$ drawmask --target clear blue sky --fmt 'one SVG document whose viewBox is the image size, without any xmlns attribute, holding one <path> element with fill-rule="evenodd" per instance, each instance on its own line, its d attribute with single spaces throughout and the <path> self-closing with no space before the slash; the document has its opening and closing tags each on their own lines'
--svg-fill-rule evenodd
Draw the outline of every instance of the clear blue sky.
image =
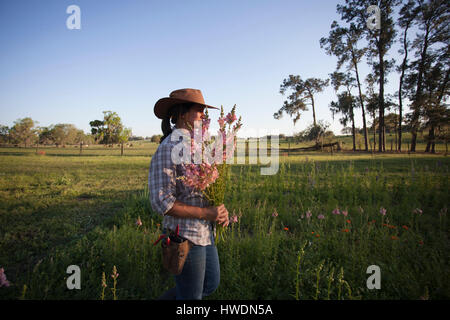
<svg viewBox="0 0 450 320">
<path fill-rule="evenodd" d="M 153 106 L 158 99 L 179 88 L 200 88 L 208 104 L 221 106 L 228 110 L 235 104 L 246 128 L 257 130 L 261 128 L 278 128 L 281 133 L 289 134 L 300 131 L 312 122 L 312 110 L 308 111 L 294 127 L 292 120 L 285 114 L 281 120 L 274 120 L 273 115 L 282 105 L 285 98 L 279 92 L 280 84 L 290 74 L 299 75 L 304 79 L 311 77 L 327 78 L 335 69 L 336 59 L 325 54 L 319 43 L 320 38 L 328 35 L 333 20 L 339 20 L 336 10 L 337 1 L 266 0 L 167 0 L 163 1 L 143 0 L 48 0 L 42 1 L 0 0 L 0 124 L 11 126 L 18 118 L 31 117 L 42 126 L 60 123 L 71 123 L 86 132 L 90 131 L 89 121 L 103 118 L 102 111 L 111 110 L 118 113 L 124 125 L 132 128 L 134 136 L 149 136 L 160 133 L 160 121 L 153 115 Z M 333 131 L 339 135 L 341 127 L 337 118 L 332 120 L 328 105 L 336 96 L 330 86 L 326 91 L 317 96 L 316 117 L 328 121 Z M 77 4 L 81 10 L 81 30 L 70 30 L 66 28 L 67 6 Z M 388 92 L 394 92 L 398 76 L 394 72 L 392 88 L 388 87 Z M 367 67 L 361 66 L 363 77 L 370 71 Z M 363 125 L 357 113 L 357 126 Z"/>
</svg>

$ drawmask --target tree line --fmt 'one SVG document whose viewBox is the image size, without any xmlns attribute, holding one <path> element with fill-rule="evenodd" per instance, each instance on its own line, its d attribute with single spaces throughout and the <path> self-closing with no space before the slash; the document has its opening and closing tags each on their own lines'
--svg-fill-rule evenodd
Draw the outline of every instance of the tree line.
<svg viewBox="0 0 450 320">
<path fill-rule="evenodd" d="M 18 145 L 23 144 L 25 147 L 33 145 L 56 145 L 57 147 L 67 145 L 80 144 L 80 149 L 82 145 L 97 144 L 102 144 L 109 145 L 116 144 L 121 144 L 122 149 L 121 153 L 123 154 L 123 144 L 129 141 L 132 136 L 132 132 L 131 128 L 127 128 L 122 124 L 122 120 L 116 112 L 108 111 L 103 111 L 104 116 L 102 120 L 94 120 L 90 122 L 91 129 L 91 133 L 87 134 L 82 130 L 77 128 L 72 124 L 61 124 L 51 125 L 47 127 L 37 126 L 38 122 L 29 117 L 17 120 L 11 128 L 0 124 L 0 143 L 4 143 Z M 130 140 L 138 140 L 137 136 Z"/>
<path fill-rule="evenodd" d="M 397 150 L 402 151 L 402 133 L 408 130 L 411 134 L 411 142 L 410 151 L 415 153 L 418 133 L 425 131 L 427 141 L 426 152 L 435 152 L 435 143 L 439 140 L 446 142 L 450 141 L 449 126 L 449 110 L 447 101 L 449 96 L 450 50 L 449 40 L 450 2 L 443 0 L 345 0 L 345 4 L 337 6 L 337 12 L 340 16 L 340 22 L 333 21 L 329 35 L 320 39 L 320 45 L 327 54 L 337 58 L 336 70 L 329 74 L 328 80 L 312 77 L 304 80 L 298 75 L 291 75 L 281 83 L 280 90 L 281 95 L 291 92 L 282 106 L 274 115 L 274 119 L 280 119 L 284 113 L 290 116 L 295 124 L 300 118 L 301 114 L 311 106 L 313 114 L 313 124 L 302 135 L 314 134 L 317 140 L 324 131 L 323 123 L 317 124 L 314 97 L 331 84 L 337 96 L 337 100 L 330 103 L 329 108 L 333 116 L 340 115 L 340 123 L 346 127 L 350 127 L 353 140 L 353 150 L 356 150 L 356 142 L 355 109 L 361 108 L 365 151 L 369 151 L 369 127 L 368 118 L 372 118 L 372 129 L 374 136 L 372 149 L 381 152 L 386 151 L 386 129 L 393 126 L 397 136 Z M 398 89 L 395 93 L 387 94 L 384 89 L 390 72 L 398 72 Z M 367 9 L 372 5 L 379 7 L 380 19 L 379 28 L 372 28 L 367 25 L 371 16 Z M 401 61 L 387 58 L 395 43 L 399 44 Z M 361 64 L 366 62 L 373 71 L 364 78 L 360 71 Z M 385 115 L 388 110 L 399 111 L 395 112 Z M 411 110 L 405 114 L 405 106 Z M 395 13 L 398 18 L 394 21 Z"/>
</svg>

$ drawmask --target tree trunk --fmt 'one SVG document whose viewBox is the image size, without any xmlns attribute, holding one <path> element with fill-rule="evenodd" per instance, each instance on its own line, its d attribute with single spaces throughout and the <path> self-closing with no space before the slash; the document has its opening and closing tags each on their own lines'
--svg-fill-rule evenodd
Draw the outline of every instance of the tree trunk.
<svg viewBox="0 0 450 320">
<path fill-rule="evenodd" d="M 436 153 L 435 152 L 435 129 L 433 124 L 429 130 L 428 140 L 427 145 L 425 151 L 426 152 Z"/>
<path fill-rule="evenodd" d="M 385 78 L 384 73 L 384 56 L 379 48 L 379 70 L 380 74 L 379 85 L 379 144 L 378 149 L 379 147 L 379 152 L 381 152 L 385 151 L 384 139 L 383 134 L 384 136 L 384 82 Z"/>
<path fill-rule="evenodd" d="M 408 50 L 407 41 L 407 33 L 409 26 L 409 22 L 405 27 L 404 35 L 403 40 L 403 48 L 405 53 L 402 64 L 401 70 L 401 74 L 399 84 L 399 111 L 398 132 L 398 151 L 402 152 L 401 151 L 402 137 L 402 114 L 403 110 L 402 103 L 402 96 L 403 80 L 405 72 L 407 65 Z"/>
<path fill-rule="evenodd" d="M 121 144 L 121 156 L 123 156 L 123 141 Z"/>
<path fill-rule="evenodd" d="M 375 111 L 373 114 L 374 123 L 373 124 L 373 141 L 374 139 L 373 151 L 377 150 L 376 149 L 376 132 L 375 117 Z"/>
<path fill-rule="evenodd" d="M 365 151 L 368 151 L 369 146 L 368 145 L 368 138 L 369 140 L 368 133 L 368 129 L 366 123 L 365 111 L 360 81 L 359 76 L 359 74 L 356 61 L 354 59 L 353 62 L 355 69 L 355 73 L 358 87 L 360 104 L 361 106 L 363 122 L 364 137 L 365 145 Z M 354 56 L 353 51 L 352 52 L 352 56 Z"/>
<path fill-rule="evenodd" d="M 351 110 L 351 114 L 352 128 L 353 147 L 353 151 L 356 151 L 356 132 L 355 128 L 354 117 L 353 110 Z"/>
<path fill-rule="evenodd" d="M 315 108 L 314 99 L 312 94 L 310 94 L 311 101 L 313 113 L 313 121 L 315 127 L 316 125 L 316 119 Z"/>
<path fill-rule="evenodd" d="M 413 103 L 413 109 L 412 126 L 411 133 L 412 137 L 411 142 L 411 152 L 415 152 L 416 148 L 419 115 L 420 115 L 420 109 L 422 105 L 422 80 L 425 69 L 425 61 L 427 53 L 428 45 L 429 25 L 427 25 L 426 30 L 423 49 L 421 53 L 421 60 L 419 65 L 418 76 L 415 99 Z"/>
</svg>

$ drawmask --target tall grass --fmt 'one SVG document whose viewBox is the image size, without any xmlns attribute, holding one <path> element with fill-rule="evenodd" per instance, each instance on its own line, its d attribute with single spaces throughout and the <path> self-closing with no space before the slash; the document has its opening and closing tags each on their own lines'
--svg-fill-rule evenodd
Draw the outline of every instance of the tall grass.
<svg viewBox="0 0 450 320">
<path fill-rule="evenodd" d="M 260 176 L 258 165 L 232 165 L 231 182 L 227 188 L 225 203 L 231 215 L 239 215 L 239 221 L 229 226 L 224 240 L 218 244 L 221 269 L 221 281 L 219 289 L 207 299 L 418 299 L 425 297 L 432 299 L 446 299 L 450 297 L 448 260 L 449 256 L 448 228 L 449 186 L 448 163 L 446 159 L 368 158 L 354 161 L 330 160 L 315 161 L 314 157 L 291 158 L 281 163 L 279 173 L 273 176 Z M 151 210 L 146 183 L 146 174 L 142 173 L 144 180 L 121 201 L 122 205 L 104 220 L 99 219 L 91 228 L 82 233 L 73 232 L 70 241 L 46 249 L 47 254 L 25 268 L 17 275 L 9 288 L 0 288 L 0 297 L 14 299 L 154 299 L 174 285 L 173 278 L 162 268 L 160 247 L 152 245 L 161 232 L 161 217 Z M 68 290 L 66 286 L 66 267 L 75 264 L 81 268 L 81 290 Z M 381 267 L 381 290 L 368 290 L 366 268 L 372 264 Z M 14 242 L 19 248 L 21 239 L 9 239 L 18 233 L 3 226 L 0 245 L 2 250 Z M 83 180 L 69 172 L 54 180 L 54 190 Z M 0 263 L 8 275 L 8 262 L 27 260 L 22 256 L 12 258 L 0 253 Z M 29 188 L 29 177 L 17 173 L 14 188 Z M 75 219 L 79 214 L 73 212 L 64 214 L 65 219 Z M 57 232 L 58 224 L 51 224 L 47 232 Z M 112 278 L 114 266 L 120 275 Z M 41 240 L 40 246 L 54 242 Z M 146 159 L 141 165 L 144 170 L 148 164 Z M 135 225 L 138 218 L 143 222 L 141 226 Z M 386 209 L 386 216 L 380 213 L 381 208 Z M 59 219 L 56 214 L 47 219 Z M 19 229 L 21 224 L 10 224 Z"/>
</svg>

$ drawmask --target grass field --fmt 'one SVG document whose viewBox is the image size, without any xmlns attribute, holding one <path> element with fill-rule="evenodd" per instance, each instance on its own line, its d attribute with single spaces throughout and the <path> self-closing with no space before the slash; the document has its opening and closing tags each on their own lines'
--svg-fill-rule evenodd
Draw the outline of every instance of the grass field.
<svg viewBox="0 0 450 320">
<path fill-rule="evenodd" d="M 221 267 L 221 285 L 210 299 L 450 299 L 450 290 L 448 214 L 449 200 L 449 159 L 441 153 L 436 155 L 397 153 L 378 154 L 345 152 L 335 153 L 308 152 L 288 156 L 280 155 L 280 168 L 278 174 L 271 176 L 259 175 L 259 165 L 233 165 L 225 203 L 231 215 L 238 214 L 239 220 L 229 228 L 224 241 L 218 244 Z M 103 291 L 104 299 L 113 299 L 113 280 L 110 276 L 115 265 L 119 273 L 115 294 L 118 299 L 154 299 L 174 284 L 173 278 L 162 269 L 160 248 L 151 246 L 159 235 L 162 218 L 151 210 L 147 188 L 148 166 L 158 145 L 145 142 L 126 149 L 122 158 L 118 147 L 88 146 L 81 155 L 76 147 L 57 148 L 51 147 L 40 148 L 46 155 L 35 155 L 36 148 L 0 148 L 0 262 L 11 285 L 0 289 L 0 299 L 100 299 Z M 81 290 L 68 290 L 66 284 L 68 265 L 78 265 L 81 270 Z M 366 285 L 369 265 L 378 265 L 381 270 L 381 289 L 369 290 Z M 106 275 L 106 288 L 102 286 L 102 272 Z M 135 225 L 139 216 L 143 226 Z M 437 151 L 445 150 L 445 146 L 438 145 Z"/>
</svg>

